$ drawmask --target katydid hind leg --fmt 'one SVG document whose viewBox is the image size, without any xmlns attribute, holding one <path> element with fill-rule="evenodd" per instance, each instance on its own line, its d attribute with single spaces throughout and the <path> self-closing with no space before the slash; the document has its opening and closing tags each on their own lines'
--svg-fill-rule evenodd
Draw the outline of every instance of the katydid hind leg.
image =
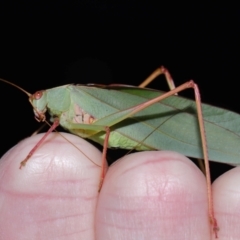
<svg viewBox="0 0 240 240">
<path fill-rule="evenodd" d="M 210 221 L 213 227 L 213 231 L 215 235 L 215 238 L 218 238 L 218 234 L 219 228 L 217 224 L 217 221 L 214 215 L 213 198 L 211 183 L 210 169 L 209 164 L 208 152 L 207 145 L 206 134 L 204 126 L 204 122 L 203 117 L 201 102 L 200 94 L 198 86 L 194 82 L 193 86 L 197 108 L 198 117 L 200 129 L 202 143 L 204 159 L 205 166 L 206 180 L 207 184 L 208 200 L 209 213 Z"/>
<path fill-rule="evenodd" d="M 213 201 L 212 191 L 211 184 L 211 179 L 209 167 L 209 162 L 207 146 L 206 135 L 204 125 L 202 110 L 201 101 L 199 90 L 197 84 L 194 83 L 194 81 L 189 81 L 162 95 L 143 103 L 136 106 L 134 108 L 131 113 L 125 116 L 129 117 L 149 106 L 166 98 L 182 91 L 189 88 L 193 88 L 195 96 L 196 106 L 200 132 L 203 151 L 204 160 L 206 172 L 206 181 L 207 187 L 208 203 L 209 211 L 210 223 L 212 224 L 214 233 L 216 238 L 217 238 L 217 233 L 219 229 L 217 223 L 217 222 L 214 216 Z"/>
</svg>

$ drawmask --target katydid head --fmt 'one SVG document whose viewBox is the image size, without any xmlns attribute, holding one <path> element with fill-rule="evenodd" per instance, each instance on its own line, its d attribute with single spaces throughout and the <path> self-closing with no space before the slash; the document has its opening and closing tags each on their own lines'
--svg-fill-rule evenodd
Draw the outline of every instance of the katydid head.
<svg viewBox="0 0 240 240">
<path fill-rule="evenodd" d="M 33 106 L 34 116 L 35 114 L 35 119 L 39 122 L 43 122 L 47 119 L 46 118 L 45 114 L 47 110 L 47 98 L 46 91 L 45 91 L 41 90 L 43 91 L 38 91 L 35 93 L 31 95 L 30 94 L 29 100 L 31 104 Z"/>
<path fill-rule="evenodd" d="M 46 94 L 46 92 L 44 91 L 37 91 L 36 93 L 32 94 L 28 93 L 27 91 L 15 84 L 10 82 L 10 81 L 5 80 L 0 78 L 0 81 L 4 82 L 17 88 L 23 92 L 27 95 L 28 95 L 29 99 L 30 102 L 33 107 L 34 111 L 35 119 L 40 122 L 41 121 L 45 121 L 46 117 L 45 118 L 45 113 L 47 109 Z"/>
</svg>

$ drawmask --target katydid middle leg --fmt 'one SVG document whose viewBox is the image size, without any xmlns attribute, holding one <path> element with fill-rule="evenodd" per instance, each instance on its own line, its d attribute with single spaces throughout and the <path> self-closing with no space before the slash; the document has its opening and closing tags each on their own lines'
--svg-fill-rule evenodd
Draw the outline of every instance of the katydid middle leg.
<svg viewBox="0 0 240 240">
<path fill-rule="evenodd" d="M 69 123 L 67 124 L 69 129 L 74 129 L 75 131 L 80 130 L 85 130 L 85 134 L 84 138 L 87 138 L 99 132 L 104 131 L 106 134 L 104 139 L 102 155 L 101 166 L 101 171 L 99 185 L 98 192 L 100 192 L 103 182 L 106 172 L 106 167 L 107 169 L 106 163 L 107 163 L 106 159 L 108 144 L 110 133 L 110 127 L 102 125 L 92 124 L 74 123 Z M 95 163 L 84 154 L 88 159 L 96 165 L 98 165 Z M 89 129 L 89 133 L 88 131 Z"/>
</svg>

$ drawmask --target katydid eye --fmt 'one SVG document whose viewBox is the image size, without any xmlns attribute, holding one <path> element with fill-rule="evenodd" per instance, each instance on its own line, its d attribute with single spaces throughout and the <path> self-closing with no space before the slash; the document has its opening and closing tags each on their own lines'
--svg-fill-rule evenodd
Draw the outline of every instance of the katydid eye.
<svg viewBox="0 0 240 240">
<path fill-rule="evenodd" d="M 43 93 L 42 91 L 37 91 L 33 96 L 34 99 L 37 100 L 38 100 L 42 97 Z"/>
</svg>

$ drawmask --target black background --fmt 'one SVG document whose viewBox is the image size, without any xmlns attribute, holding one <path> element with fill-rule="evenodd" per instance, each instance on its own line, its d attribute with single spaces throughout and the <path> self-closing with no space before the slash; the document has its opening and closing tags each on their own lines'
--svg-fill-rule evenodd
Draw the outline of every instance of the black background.
<svg viewBox="0 0 240 240">
<path fill-rule="evenodd" d="M 44 3 L 40 1 L 13 1 L 1 2 L 0 11 L 0 77 L 13 82 L 32 93 L 38 90 L 45 89 L 69 83 L 99 83 L 103 84 L 118 83 L 138 85 L 158 66 L 163 65 L 169 69 L 177 85 L 191 79 L 195 80 L 199 85 L 203 102 L 231 110 L 240 113 L 238 84 L 240 75 L 239 70 L 239 10 L 237 6 L 222 4 L 195 5 L 173 4 L 167 6 L 160 2 L 156 4 L 150 2 L 146 3 L 131 0 L 119 3 L 115 1 L 104 2 L 89 0 L 87 1 L 60 1 L 53 3 Z M 1 155 L 20 140 L 32 134 L 40 125 L 33 119 L 33 112 L 26 96 L 19 90 L 0 82 L 1 120 Z M 150 87 L 167 91 L 167 84 L 160 77 L 159 81 L 154 82 Z M 222 164 L 212 164 L 214 177 L 222 171 Z M 193 99 L 193 94 L 190 89 L 180 94 Z"/>
</svg>

